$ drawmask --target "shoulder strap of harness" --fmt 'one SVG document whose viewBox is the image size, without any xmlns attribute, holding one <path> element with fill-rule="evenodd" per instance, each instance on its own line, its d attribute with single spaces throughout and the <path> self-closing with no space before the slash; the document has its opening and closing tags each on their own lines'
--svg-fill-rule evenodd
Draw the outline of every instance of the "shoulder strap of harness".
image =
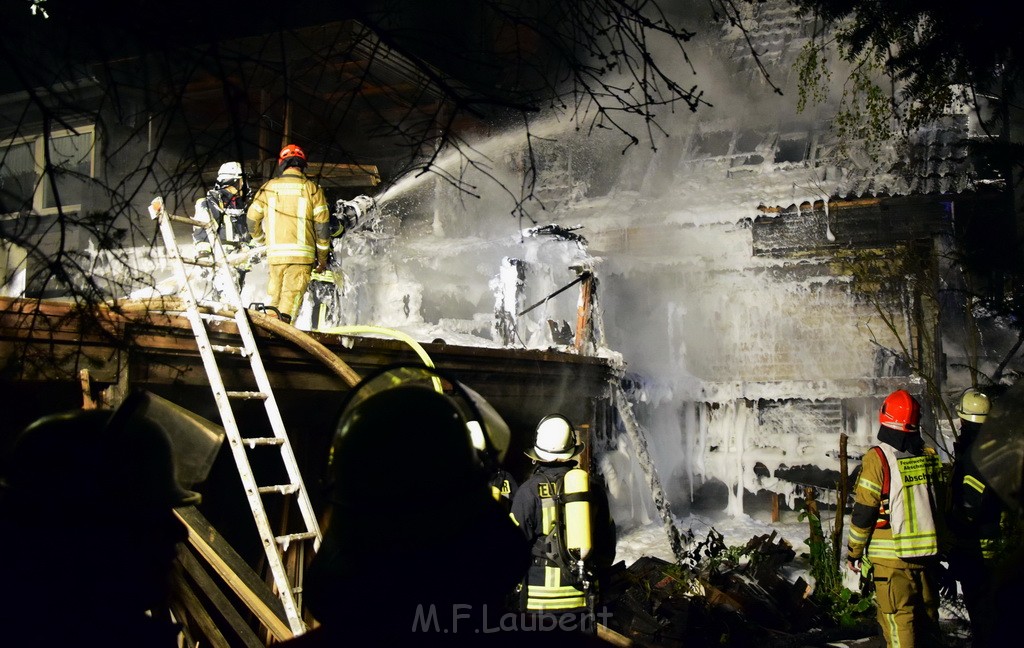
<svg viewBox="0 0 1024 648">
<path fill-rule="evenodd" d="M 890 471 L 890 467 L 886 456 L 882 449 L 878 446 L 873 446 L 872 448 L 878 456 L 881 462 L 883 473 L 883 480 L 881 492 L 883 498 L 887 499 L 890 492 L 890 482 L 891 478 Z"/>
<path fill-rule="evenodd" d="M 883 450 L 878 446 L 873 446 L 871 449 L 877 453 L 881 463 L 883 476 L 880 495 L 881 499 L 879 510 L 879 516 L 875 525 L 876 528 L 888 528 L 890 517 L 889 504 L 891 480 L 891 469 L 887 458 Z"/>
<path fill-rule="evenodd" d="M 552 523 L 551 529 L 538 539 L 537 544 L 540 556 L 557 566 L 564 569 L 568 567 L 568 556 L 564 540 L 564 510 L 563 475 L 556 480 L 547 479 L 548 492 L 551 497 L 541 497 L 542 508 L 551 507 Z"/>
</svg>

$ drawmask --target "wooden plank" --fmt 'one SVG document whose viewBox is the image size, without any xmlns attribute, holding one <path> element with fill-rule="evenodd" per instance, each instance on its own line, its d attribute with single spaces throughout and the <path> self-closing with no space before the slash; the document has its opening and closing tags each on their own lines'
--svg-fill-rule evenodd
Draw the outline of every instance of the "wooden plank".
<svg viewBox="0 0 1024 648">
<path fill-rule="evenodd" d="M 175 576 L 176 584 L 176 593 L 185 609 L 206 640 L 214 648 L 232 648 L 216 625 L 180 572 L 176 572 Z M 206 644 L 197 641 L 197 646 Z"/>
<path fill-rule="evenodd" d="M 633 646 L 634 642 L 629 638 L 602 624 L 597 624 L 597 637 L 611 645 L 626 648 Z"/>
<path fill-rule="evenodd" d="M 840 477 L 837 486 L 836 514 L 832 536 L 833 555 L 836 569 L 842 569 L 840 560 L 842 545 L 844 538 L 844 520 L 846 509 L 846 504 L 849 492 L 848 473 L 848 436 L 844 431 L 840 436 L 839 452 L 840 466 Z"/>
<path fill-rule="evenodd" d="M 82 409 L 86 410 L 97 409 L 98 405 L 92 394 L 92 380 L 88 369 L 80 369 L 79 374 L 83 400 Z"/>
<path fill-rule="evenodd" d="M 134 311 L 127 306 L 123 315 L 108 309 L 100 309 L 97 314 L 106 325 L 105 331 L 83 330 L 81 317 L 73 312 L 71 303 L 0 298 L 0 339 L 37 339 L 41 341 L 75 343 L 79 345 L 112 348 L 121 344 L 135 348 L 175 351 L 198 356 L 188 319 L 153 309 Z M 433 358 L 446 357 L 449 363 L 458 367 L 479 366 L 480 362 L 496 361 L 505 364 L 515 372 L 548 375 L 553 371 L 560 374 L 566 371 L 564 365 L 574 366 L 573 372 L 587 369 L 603 375 L 609 370 L 607 360 L 590 356 L 540 350 L 522 350 L 426 343 L 422 345 Z M 378 361 L 415 360 L 415 355 L 403 344 L 393 340 L 370 337 L 344 336 L 313 332 L 310 336 L 347 361 L 361 359 L 363 366 L 380 366 Z M 266 332 L 257 331 L 262 351 L 272 358 L 308 360 L 308 354 Z M 231 321 L 210 326 L 212 330 L 230 340 L 238 333 Z"/>
<path fill-rule="evenodd" d="M 320 184 L 324 186 L 336 186 L 373 187 L 381 183 L 380 175 L 376 165 L 358 165 L 325 162 L 311 165 L 310 170 L 311 174 L 318 176 Z"/>
<path fill-rule="evenodd" d="M 828 202 L 829 210 L 843 209 L 848 208 L 858 208 L 868 206 L 876 206 L 882 204 L 883 198 L 871 197 L 869 198 L 864 198 L 844 200 L 831 200 Z M 763 213 L 781 213 L 793 209 L 793 204 L 786 206 L 771 206 L 759 205 L 757 210 Z M 811 209 L 824 209 L 824 201 L 815 201 L 813 205 L 807 205 Z M 801 204 L 808 204 L 806 201 Z"/>
<path fill-rule="evenodd" d="M 0 340 L 0 368 L 4 369 L 6 375 L 24 381 L 78 381 L 78 373 L 83 367 L 88 369 L 94 382 L 99 383 L 107 383 L 115 380 L 121 366 L 121 355 L 119 350 L 107 347 L 85 346 L 78 343 L 60 344 L 50 342 L 22 340 Z"/>
<path fill-rule="evenodd" d="M 174 511 L 188 529 L 188 541 L 197 552 L 214 570 L 255 615 L 277 640 L 283 641 L 294 636 L 287 622 L 282 604 L 253 570 L 209 523 L 195 507 L 182 507 Z"/>
<path fill-rule="evenodd" d="M 264 644 L 223 593 L 188 548 L 184 547 L 179 551 L 178 559 L 187 572 L 211 602 L 242 642 L 249 648 L 265 648 Z"/>
</svg>

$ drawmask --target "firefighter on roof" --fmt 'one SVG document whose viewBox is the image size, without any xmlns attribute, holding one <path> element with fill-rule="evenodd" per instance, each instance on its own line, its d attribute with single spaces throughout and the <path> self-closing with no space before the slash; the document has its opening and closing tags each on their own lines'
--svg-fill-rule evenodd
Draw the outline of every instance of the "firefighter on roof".
<svg viewBox="0 0 1024 648">
<path fill-rule="evenodd" d="M 849 534 L 847 563 L 850 570 L 863 573 L 862 567 L 870 567 L 876 593 L 877 618 L 889 647 L 939 646 L 938 625 L 939 515 L 941 508 L 937 498 L 942 493 L 940 460 L 934 449 L 926 447 L 919 431 L 920 405 L 907 391 L 898 389 L 886 398 L 880 410 L 879 443 L 864 454 L 857 484 Z"/>
<path fill-rule="evenodd" d="M 209 227 L 216 232 L 224 247 L 224 251 L 229 254 L 244 248 L 248 249 L 250 238 L 246 223 L 246 209 L 250 195 L 244 179 L 241 164 L 237 162 L 227 162 L 220 166 L 214 188 L 196 202 L 194 220 L 204 223 L 204 227 L 193 227 L 193 239 L 197 258 L 210 257 L 213 253 Z M 248 260 L 233 263 L 235 283 L 240 292 L 243 288 L 246 275 L 251 268 Z M 215 299 L 222 299 L 226 287 L 221 284 L 222 279 L 215 274 L 214 283 Z"/>
<path fill-rule="evenodd" d="M 195 220 L 205 223 L 216 222 L 219 237 L 227 248 L 237 248 L 247 243 L 250 239 L 246 223 L 246 210 L 249 197 L 240 162 L 226 162 L 219 167 L 215 187 L 195 203 Z M 213 253 L 207 229 L 195 227 L 192 232 L 197 257 L 209 256 Z"/>
<path fill-rule="evenodd" d="M 296 316 L 313 271 L 323 274 L 326 270 L 330 245 L 329 211 L 322 188 L 303 174 L 307 164 L 305 151 L 290 143 L 281 150 L 278 163 L 279 176 L 268 181 L 256 194 L 248 212 L 248 225 L 254 243 L 267 245 L 267 258 L 269 266 L 268 305 L 270 314 L 280 313 L 281 319 L 291 321 Z"/>
</svg>

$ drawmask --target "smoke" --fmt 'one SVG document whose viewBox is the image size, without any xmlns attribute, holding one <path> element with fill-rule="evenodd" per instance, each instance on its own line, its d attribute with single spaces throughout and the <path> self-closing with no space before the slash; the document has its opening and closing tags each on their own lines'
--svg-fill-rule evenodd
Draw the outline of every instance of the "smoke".
<svg viewBox="0 0 1024 648">
<path fill-rule="evenodd" d="M 588 129 L 564 111 L 544 115 L 529 128 L 491 133 L 437 159 L 438 174 L 405 178 L 377 197 L 384 209 L 396 211 L 397 228 L 374 247 L 351 251 L 346 278 L 360 295 L 350 323 L 375 323 L 431 336 L 475 338 L 474 344 L 500 346 L 494 325 L 496 304 L 541 305 L 529 313 L 504 320 L 510 345 L 532 348 L 559 347 L 555 333 L 563 323 L 574 327 L 579 292 L 572 289 L 545 299 L 577 277 L 574 267 L 593 267 L 598 280 L 597 325 L 604 335 L 601 354 L 620 360 L 635 389 L 629 390 L 638 428 L 644 431 L 657 477 L 676 515 L 689 510 L 690 500 L 706 481 L 717 478 L 728 488 L 727 512 L 742 514 L 744 492 L 783 487 L 771 476 L 778 468 L 803 464 L 834 466 L 825 453 L 844 430 L 852 432 L 851 447 L 870 442 L 870 402 L 845 421 L 817 414 L 806 404 L 863 395 L 859 380 L 873 375 L 878 333 L 885 333 L 871 304 L 858 303 L 841 277 L 812 263 L 801 265 L 753 253 L 752 223 L 761 205 L 786 207 L 837 195 L 845 176 L 816 162 L 817 148 L 826 139 L 820 106 L 799 114 L 793 60 L 810 35 L 790 13 L 771 13 L 778 3 L 765 3 L 747 26 L 768 32 L 755 42 L 771 77 L 766 81 L 746 52 L 746 35 L 720 23 L 695 25 L 699 35 L 687 47 L 688 62 L 667 43 L 652 43 L 652 55 L 699 85 L 708 104 L 693 112 L 681 105 L 659 107 L 656 127 L 639 115 L 617 114 L 621 124 L 649 137 L 633 147 L 614 129 Z M 605 444 L 605 468 L 639 489 L 637 448 L 619 442 Z M 616 519 L 624 526 L 651 520 L 655 513 L 619 489 Z M 558 236 L 525 236 L 522 230 L 534 224 L 556 223 L 583 237 L 581 242 Z M 510 259 L 523 271 L 512 284 L 500 278 Z M 832 230 L 822 228 L 823 245 Z M 526 204 L 528 219 L 516 210 Z"/>
</svg>

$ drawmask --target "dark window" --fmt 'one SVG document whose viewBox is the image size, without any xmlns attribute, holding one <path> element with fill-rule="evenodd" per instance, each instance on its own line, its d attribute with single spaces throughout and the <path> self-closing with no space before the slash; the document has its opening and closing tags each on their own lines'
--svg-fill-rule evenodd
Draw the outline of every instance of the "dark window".
<svg viewBox="0 0 1024 648">
<path fill-rule="evenodd" d="M 65 209 L 80 209 L 85 197 L 85 190 L 94 174 L 94 130 L 90 125 L 75 131 L 62 131 L 51 134 L 46 143 L 45 154 L 41 135 L 0 145 L 0 214 L 6 214 L 33 211 L 40 213 L 54 213 L 59 203 Z M 48 161 L 50 171 L 43 173 Z"/>
<path fill-rule="evenodd" d="M 792 163 L 804 161 L 807 155 L 808 143 L 808 138 L 805 136 L 794 138 L 783 138 L 779 140 L 775 156 L 774 163 Z"/>
<path fill-rule="evenodd" d="M 49 139 L 49 161 L 54 167 L 57 190 L 61 204 L 65 206 L 82 204 L 88 179 L 92 177 L 93 165 L 93 132 L 88 131 L 79 133 L 66 133 Z M 45 210 L 58 207 L 49 175 L 44 178 L 44 191 L 41 208 Z"/>
<path fill-rule="evenodd" d="M 740 133 L 738 138 L 734 147 L 734 153 L 739 154 L 752 152 L 761 144 L 764 139 L 764 134 L 753 130 L 748 130 Z"/>
<path fill-rule="evenodd" d="M 0 214 L 15 213 L 31 210 L 37 177 L 34 161 L 33 142 L 25 142 L 2 147 L 0 147 Z"/>
<path fill-rule="evenodd" d="M 721 131 L 717 132 L 705 133 L 698 137 L 696 141 L 697 157 L 714 157 L 726 155 L 729 151 L 729 146 L 732 139 L 732 132 L 726 131 Z"/>
</svg>

